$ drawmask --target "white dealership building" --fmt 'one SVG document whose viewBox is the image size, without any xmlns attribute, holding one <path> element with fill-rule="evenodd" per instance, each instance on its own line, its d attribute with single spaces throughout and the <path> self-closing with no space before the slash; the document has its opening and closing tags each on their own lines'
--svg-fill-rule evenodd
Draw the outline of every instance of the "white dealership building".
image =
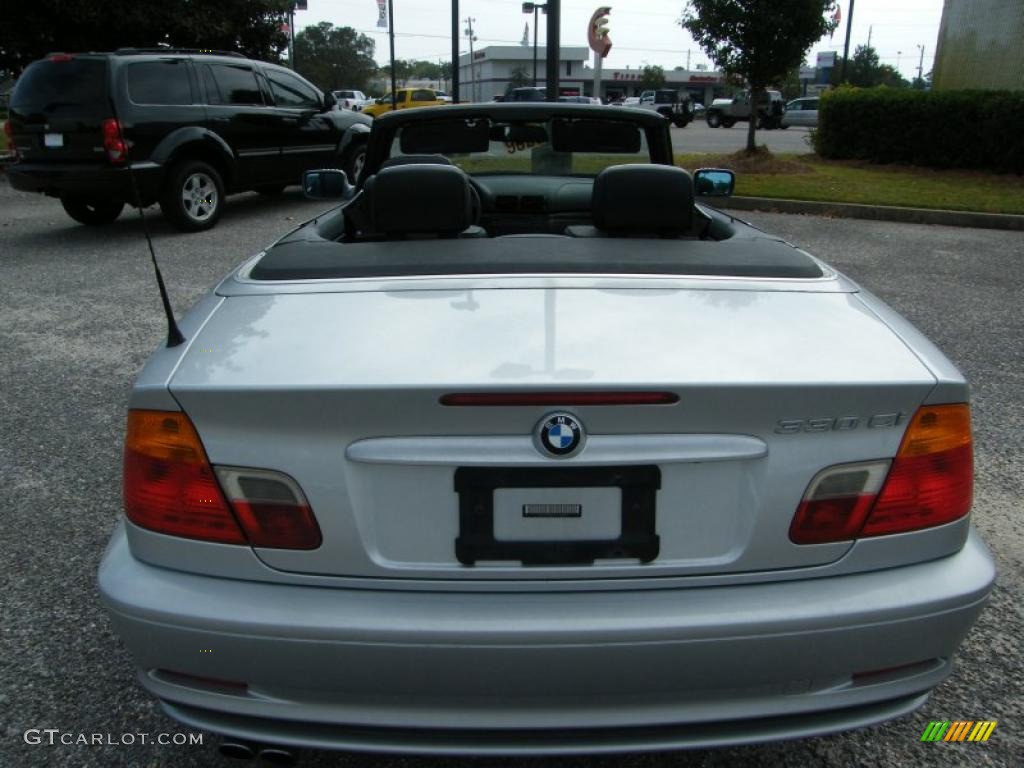
<svg viewBox="0 0 1024 768">
<path fill-rule="evenodd" d="M 489 101 L 507 92 L 517 81 L 532 85 L 534 77 L 534 50 L 532 46 L 509 45 L 505 46 L 489 46 L 461 55 L 459 59 L 460 101 Z M 567 95 L 593 95 L 594 71 L 591 66 L 591 50 L 586 46 L 563 46 L 560 51 L 560 68 L 559 85 L 560 93 Z M 695 101 L 706 104 L 725 92 L 725 79 L 722 73 L 714 71 L 675 69 L 665 71 L 666 88 L 688 92 Z M 623 97 L 640 95 L 641 69 L 621 69 L 603 68 L 599 96 L 605 101 Z M 542 46 L 536 49 L 536 84 L 544 88 L 546 81 L 546 49 Z"/>
</svg>

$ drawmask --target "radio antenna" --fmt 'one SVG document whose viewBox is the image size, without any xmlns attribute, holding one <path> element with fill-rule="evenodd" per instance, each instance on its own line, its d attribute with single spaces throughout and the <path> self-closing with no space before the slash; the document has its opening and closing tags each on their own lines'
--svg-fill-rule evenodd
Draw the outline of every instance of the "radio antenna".
<svg viewBox="0 0 1024 768">
<path fill-rule="evenodd" d="M 144 211 L 132 163 L 128 141 L 124 136 L 113 98 L 110 98 L 110 106 L 117 129 L 118 136 L 122 144 L 130 182 L 136 208 L 137 208 L 148 247 L 167 323 L 167 341 L 166 346 L 170 348 L 182 344 L 185 340 L 176 321 L 162 274 L 158 264 L 147 221 Z"/>
</svg>

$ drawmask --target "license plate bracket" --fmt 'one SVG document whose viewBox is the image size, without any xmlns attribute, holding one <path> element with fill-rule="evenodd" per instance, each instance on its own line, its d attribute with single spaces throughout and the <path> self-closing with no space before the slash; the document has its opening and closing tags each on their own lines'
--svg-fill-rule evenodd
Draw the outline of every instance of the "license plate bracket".
<svg viewBox="0 0 1024 768">
<path fill-rule="evenodd" d="M 454 483 L 459 498 L 460 532 L 455 542 L 456 557 L 462 565 L 473 566 L 479 561 L 518 561 L 525 565 L 590 565 L 595 559 L 636 558 L 645 563 L 650 562 L 658 556 L 660 543 L 655 527 L 655 494 L 660 487 L 661 475 L 658 466 L 611 467 L 499 468 L 460 467 L 456 469 Z M 541 541 L 497 540 L 494 535 L 494 491 L 499 488 L 568 488 L 594 488 L 618 487 L 622 491 L 621 532 L 618 538 L 608 539 Z"/>
</svg>

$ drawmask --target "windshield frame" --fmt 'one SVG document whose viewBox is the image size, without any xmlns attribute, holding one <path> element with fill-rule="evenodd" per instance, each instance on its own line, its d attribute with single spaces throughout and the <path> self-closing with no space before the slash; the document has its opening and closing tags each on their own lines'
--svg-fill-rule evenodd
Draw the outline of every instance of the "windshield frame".
<svg viewBox="0 0 1024 768">
<path fill-rule="evenodd" d="M 360 189 L 367 178 L 374 174 L 389 157 L 393 143 L 400 128 L 412 122 L 441 120 L 486 118 L 497 121 L 545 122 L 558 117 L 636 123 L 643 131 L 649 155 L 648 163 L 674 165 L 669 122 L 665 117 L 651 111 L 617 106 L 611 114 L 608 106 L 555 102 L 532 103 L 528 102 L 513 103 L 498 103 L 446 105 L 388 112 L 375 119 L 369 138 L 365 165 L 356 185 Z M 566 177 L 592 177 L 593 174 L 570 174 Z M 498 172 L 489 175 L 509 175 Z M 471 176 L 484 174 L 471 172 Z"/>
</svg>

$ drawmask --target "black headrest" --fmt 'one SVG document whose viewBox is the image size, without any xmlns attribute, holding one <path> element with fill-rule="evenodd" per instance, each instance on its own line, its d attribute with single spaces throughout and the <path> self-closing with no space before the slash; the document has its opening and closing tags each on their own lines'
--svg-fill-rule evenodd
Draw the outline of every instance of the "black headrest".
<svg viewBox="0 0 1024 768">
<path fill-rule="evenodd" d="M 479 213 L 479 206 L 475 204 L 477 198 L 466 174 L 456 166 L 432 164 L 411 164 L 383 168 L 365 183 L 366 207 L 369 228 L 372 232 L 387 235 L 421 234 L 456 235 L 476 223 Z"/>
<path fill-rule="evenodd" d="M 410 155 L 399 155 L 390 158 L 380 164 L 380 169 L 402 165 L 421 164 L 429 164 L 452 165 L 450 159 L 441 154 L 412 154 Z"/>
<path fill-rule="evenodd" d="M 628 164 L 607 167 L 597 175 L 593 184 L 592 213 L 594 224 L 598 229 L 608 232 L 675 234 L 691 231 L 694 196 L 692 177 L 682 168 L 665 165 Z"/>
</svg>

